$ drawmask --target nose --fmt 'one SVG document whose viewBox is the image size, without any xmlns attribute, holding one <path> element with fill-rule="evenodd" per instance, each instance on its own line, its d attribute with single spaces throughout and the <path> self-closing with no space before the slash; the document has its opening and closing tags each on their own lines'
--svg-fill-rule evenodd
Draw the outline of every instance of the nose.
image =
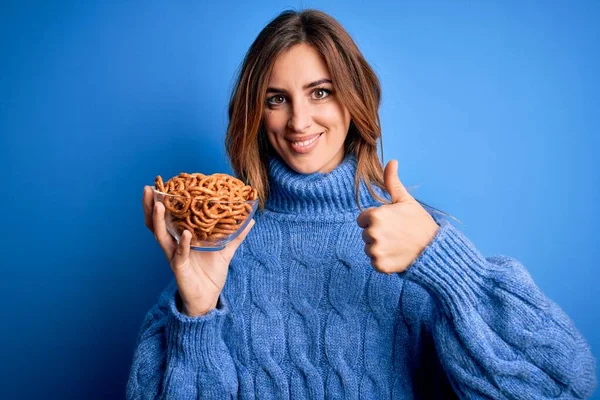
<svg viewBox="0 0 600 400">
<path fill-rule="evenodd" d="M 292 111 L 287 125 L 289 129 L 293 131 L 293 132 L 302 133 L 312 126 L 312 118 L 310 110 L 310 106 L 301 102 L 297 102 L 296 104 L 293 104 Z"/>
</svg>

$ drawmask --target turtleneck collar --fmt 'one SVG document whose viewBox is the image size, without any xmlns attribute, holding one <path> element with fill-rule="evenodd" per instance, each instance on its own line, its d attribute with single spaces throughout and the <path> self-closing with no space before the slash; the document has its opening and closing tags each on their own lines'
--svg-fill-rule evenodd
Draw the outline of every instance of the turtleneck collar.
<svg viewBox="0 0 600 400">
<path fill-rule="evenodd" d="M 272 157 L 269 162 L 269 184 L 270 188 L 266 206 L 267 210 L 283 213 L 298 213 L 327 214 L 354 211 L 359 209 L 356 203 L 355 175 L 357 166 L 357 158 L 352 154 L 348 154 L 338 166 L 328 173 L 300 174 L 293 170 L 279 157 Z M 363 208 L 379 204 L 370 194 L 365 184 L 361 181 L 359 194 L 360 203 Z M 377 193 L 387 198 L 385 192 L 374 186 Z"/>
</svg>

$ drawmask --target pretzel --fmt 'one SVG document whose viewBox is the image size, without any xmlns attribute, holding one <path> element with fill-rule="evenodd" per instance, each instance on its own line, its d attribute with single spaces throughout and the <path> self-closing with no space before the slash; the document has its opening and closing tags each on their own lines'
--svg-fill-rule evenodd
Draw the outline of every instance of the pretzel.
<svg viewBox="0 0 600 400">
<path fill-rule="evenodd" d="M 155 189 L 165 196 L 162 201 L 170 216 L 169 221 L 178 232 L 182 232 L 187 229 L 192 233 L 192 240 L 216 240 L 225 238 L 237 231 L 252 211 L 252 206 L 245 202 L 257 199 L 257 191 L 240 180 L 227 174 L 220 173 L 209 175 L 198 173 L 191 174 L 183 172 L 165 182 L 159 174 L 155 179 Z"/>
</svg>

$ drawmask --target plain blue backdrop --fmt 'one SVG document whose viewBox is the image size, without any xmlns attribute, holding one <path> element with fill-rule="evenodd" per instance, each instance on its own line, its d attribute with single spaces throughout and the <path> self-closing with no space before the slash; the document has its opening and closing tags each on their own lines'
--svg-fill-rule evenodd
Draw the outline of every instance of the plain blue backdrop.
<svg viewBox="0 0 600 400">
<path fill-rule="evenodd" d="M 141 191 L 158 174 L 168 177 L 183 171 L 231 172 L 224 150 L 228 98 L 242 57 L 262 27 L 285 8 L 317 7 L 333 15 L 347 28 L 380 78 L 383 87 L 382 118 L 385 160 L 398 159 L 400 177 L 415 197 L 462 220 L 458 226 L 485 255 L 507 254 L 523 262 L 543 291 L 567 311 L 592 346 L 596 358 L 600 353 L 598 291 L 600 168 L 598 157 L 600 126 L 600 1 L 351 1 L 338 2 L 262 1 L 256 4 L 194 1 L 2 2 L 0 13 L 0 163 L 2 174 L 2 278 L 0 284 L 2 306 L 0 398 L 122 399 L 138 331 L 144 316 L 172 277 L 164 255 L 142 222 Z"/>
</svg>

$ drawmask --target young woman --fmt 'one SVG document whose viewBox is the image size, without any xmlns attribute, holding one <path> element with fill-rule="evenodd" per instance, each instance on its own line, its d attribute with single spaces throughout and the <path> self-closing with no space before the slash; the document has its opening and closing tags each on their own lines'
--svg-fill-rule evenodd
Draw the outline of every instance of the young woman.
<svg viewBox="0 0 600 400">
<path fill-rule="evenodd" d="M 595 362 L 588 345 L 565 313 L 540 292 L 522 265 L 511 257 L 484 257 L 466 237 L 437 212 L 413 198 L 399 181 L 395 160 L 383 169 L 376 150 L 381 134 L 378 113 L 381 89 L 377 78 L 346 31 L 331 17 L 319 11 L 283 12 L 263 29 L 247 53 L 230 102 L 226 146 L 235 174 L 258 190 L 262 206 L 251 225 L 221 252 L 190 252 L 190 232 L 186 232 L 178 245 L 165 229 L 163 205 L 153 204 L 150 187 L 143 188 L 146 223 L 169 259 L 175 277 L 145 318 L 135 352 L 127 389 L 127 398 L 273 399 L 277 398 L 424 399 L 477 398 L 504 399 L 586 398 L 595 388 Z"/>
</svg>

